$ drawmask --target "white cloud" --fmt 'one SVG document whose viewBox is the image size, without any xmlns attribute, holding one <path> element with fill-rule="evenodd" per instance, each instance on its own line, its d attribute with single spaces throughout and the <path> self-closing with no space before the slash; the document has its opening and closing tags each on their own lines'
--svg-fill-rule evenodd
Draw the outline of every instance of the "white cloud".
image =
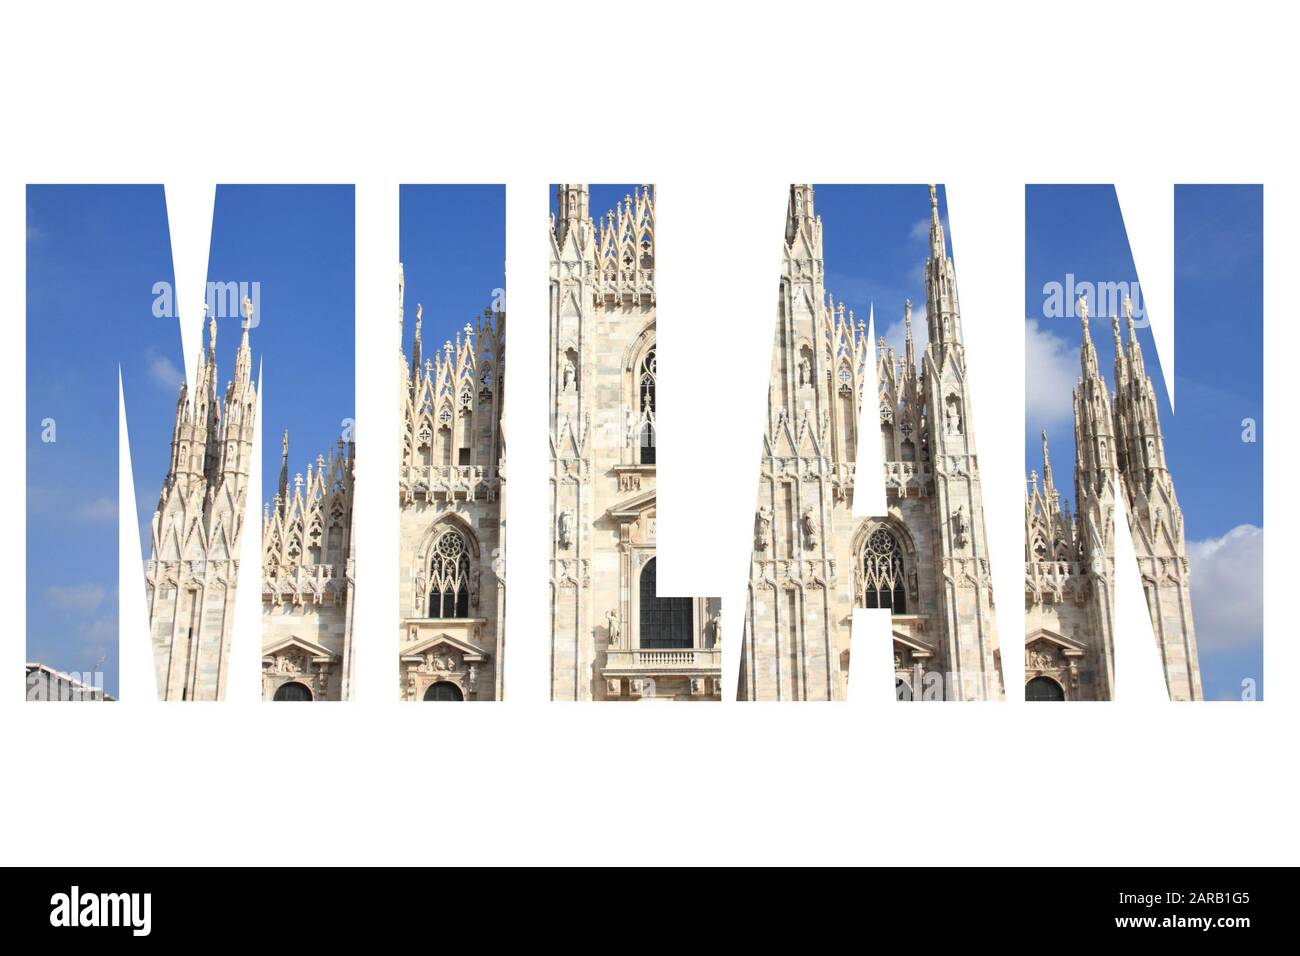
<svg viewBox="0 0 1300 956">
<path fill-rule="evenodd" d="M 1036 432 L 1073 419 L 1072 390 L 1078 375 L 1078 359 L 1076 349 L 1064 340 L 1041 328 L 1036 319 L 1028 319 L 1026 323 L 1025 366 L 1026 414 L 1029 423 Z"/>
<path fill-rule="evenodd" d="M 912 241 L 916 242 L 925 241 L 928 245 L 931 223 L 931 218 L 928 214 L 926 217 L 916 222 L 911 229 L 909 234 Z M 949 223 L 946 217 L 941 217 L 941 224 L 946 238 L 951 242 L 951 231 Z"/>
<path fill-rule="evenodd" d="M 49 587 L 45 589 L 44 596 L 51 603 L 62 610 L 79 613 L 88 613 L 98 608 L 103 602 L 108 593 L 103 586 L 90 583 L 84 584 Z"/>
<path fill-rule="evenodd" d="M 1243 523 L 1221 537 L 1188 543 L 1193 610 L 1198 649 L 1211 651 L 1242 648 L 1262 641 L 1263 597 L 1262 593 L 1263 529 Z"/>
<path fill-rule="evenodd" d="M 904 319 L 900 316 L 886 323 L 882 323 L 878 312 L 877 317 L 877 337 L 881 336 L 885 338 L 887 346 L 894 349 L 900 362 L 905 359 L 906 328 Z M 914 304 L 912 319 L 914 345 L 919 361 L 926 347 L 928 341 L 925 304 L 918 305 Z"/>
<path fill-rule="evenodd" d="M 887 325 L 877 325 L 877 337 L 884 336 L 887 347 L 892 348 L 896 351 L 899 359 L 903 359 L 905 352 L 905 326 L 902 319 L 898 319 Z"/>
<path fill-rule="evenodd" d="M 106 497 L 100 497 L 83 503 L 75 510 L 75 516 L 81 520 L 91 522 L 100 522 L 115 521 L 117 517 L 117 504 L 113 499 Z"/>
<path fill-rule="evenodd" d="M 109 656 L 118 640 L 118 621 L 116 616 L 105 616 L 96 619 L 89 624 L 81 635 L 81 642 L 79 652 L 85 660 L 88 667 Z"/>
<path fill-rule="evenodd" d="M 177 391 L 183 379 L 182 373 L 168 357 L 151 352 L 149 356 L 148 373 L 154 383 L 169 391 Z"/>
</svg>

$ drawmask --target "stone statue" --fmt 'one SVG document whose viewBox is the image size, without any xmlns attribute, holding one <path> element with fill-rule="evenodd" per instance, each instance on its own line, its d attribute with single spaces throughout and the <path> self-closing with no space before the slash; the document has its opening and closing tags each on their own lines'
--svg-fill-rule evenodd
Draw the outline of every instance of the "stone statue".
<svg viewBox="0 0 1300 956">
<path fill-rule="evenodd" d="M 566 360 L 563 373 L 563 391 L 567 391 L 572 388 L 576 379 L 576 367 L 571 360 Z"/>
<path fill-rule="evenodd" d="M 765 506 L 761 506 L 756 516 L 755 529 L 755 549 L 760 552 L 767 552 L 771 536 L 771 511 Z"/>
<path fill-rule="evenodd" d="M 961 503 L 953 515 L 953 525 L 955 537 L 955 543 L 960 547 L 966 544 L 967 536 L 969 529 L 969 522 L 966 514 L 965 505 Z"/>
<path fill-rule="evenodd" d="M 558 534 L 560 548 L 567 549 L 572 545 L 572 538 L 574 518 L 574 514 L 572 510 L 563 510 L 558 517 Z"/>
<path fill-rule="evenodd" d="M 945 420 L 946 432 L 951 435 L 961 434 L 961 419 L 958 401 L 951 400 L 947 403 Z"/>
<path fill-rule="evenodd" d="M 801 515 L 801 529 L 804 534 L 806 542 L 806 547 L 811 550 L 818 546 L 818 538 L 813 506 L 808 506 L 803 511 Z"/>
<path fill-rule="evenodd" d="M 606 613 L 607 630 L 610 645 L 613 646 L 618 644 L 621 634 L 620 619 L 618 611 L 615 608 Z"/>
</svg>

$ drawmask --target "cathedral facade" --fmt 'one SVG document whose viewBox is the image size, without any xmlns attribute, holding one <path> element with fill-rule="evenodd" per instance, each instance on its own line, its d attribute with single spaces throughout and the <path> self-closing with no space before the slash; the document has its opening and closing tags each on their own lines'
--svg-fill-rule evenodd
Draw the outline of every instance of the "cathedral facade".
<svg viewBox="0 0 1300 956">
<path fill-rule="evenodd" d="M 277 495 L 264 506 L 262 533 L 262 699 L 280 701 L 351 700 L 355 661 L 352 637 L 355 575 L 355 553 L 353 539 L 354 443 L 340 439 L 328 458 L 319 454 L 304 478 L 300 472 L 289 482 L 289 434 L 282 438 L 282 457 Z"/>
<path fill-rule="evenodd" d="M 550 236 L 550 367 L 551 513 L 550 581 L 552 647 L 550 685 L 553 700 L 720 700 L 721 615 L 719 598 L 661 597 L 657 585 L 656 534 L 656 331 L 654 190 L 649 185 L 636 190 L 601 218 L 589 215 L 590 191 L 585 184 L 560 184 Z"/>
<path fill-rule="evenodd" d="M 170 464 L 152 523 L 152 554 L 146 565 L 146 593 L 159 699 L 220 701 L 225 698 L 244 512 L 254 440 L 257 397 L 251 374 L 251 302 L 244 301 L 245 322 L 233 374 L 222 403 L 217 391 L 216 320 L 210 318 L 207 349 L 200 360 L 193 400 L 182 383 L 173 432 Z M 264 506 L 262 536 L 262 694 L 266 700 L 348 700 L 351 694 L 354 555 L 352 541 L 353 445 L 342 440 L 328 460 L 322 456 L 289 486 L 288 437 L 285 433 L 278 494 Z"/>
<path fill-rule="evenodd" d="M 1025 693 L 1029 700 L 1111 700 L 1114 695 L 1114 580 L 1117 573 L 1114 548 L 1115 488 L 1121 489 L 1169 696 L 1175 700 L 1201 700 L 1202 692 L 1190 591 L 1190 578 L 1183 519 L 1167 464 L 1155 393 L 1135 330 L 1131 304 L 1126 300 L 1127 345 L 1122 342 L 1119 317 L 1111 318 L 1115 358 L 1113 394 L 1102 377 L 1090 331 L 1087 301 L 1081 298 L 1077 304 L 1082 326 L 1081 376 L 1073 392 L 1075 447 L 1075 515 L 1055 485 L 1045 432 L 1043 436 L 1043 474 L 1029 473 L 1025 509 L 1026 586 Z"/>
<path fill-rule="evenodd" d="M 239 548 L 254 440 L 257 394 L 252 380 L 249 335 L 253 306 L 246 298 L 241 342 L 236 355 L 234 376 L 227 386 L 223 403 L 218 391 L 215 317 L 209 319 L 207 349 L 200 358 L 192 400 L 186 384 L 181 385 L 173 431 L 169 466 L 151 525 L 151 555 L 146 564 L 146 597 L 158 695 L 163 700 L 222 700 L 225 695 L 239 561 Z"/>
<path fill-rule="evenodd" d="M 890 610 L 896 690 L 899 699 L 999 700 L 1003 693 L 970 393 L 955 275 L 932 186 L 929 254 L 924 266 L 927 340 L 918 362 L 909 302 L 905 306 L 906 350 L 902 360 L 880 340 L 877 361 L 879 435 L 858 435 L 858 413 L 869 377 L 870 342 L 865 324 L 826 294 L 822 223 L 815 211 L 813 186 L 799 183 L 790 189 L 760 482 L 748 590 L 739 696 L 751 700 L 838 700 L 847 697 L 852 616 L 855 607 Z M 858 440 L 881 441 L 888 513 L 865 520 L 851 515 Z"/>
<path fill-rule="evenodd" d="M 417 306 L 411 357 L 399 352 L 400 404 L 403 432 L 399 477 L 399 695 L 406 701 L 502 699 L 505 595 L 505 448 L 504 439 L 505 313 L 489 310 L 429 356 L 422 351 L 422 308 Z M 404 324 L 404 282 L 399 276 L 399 325 Z"/>
</svg>

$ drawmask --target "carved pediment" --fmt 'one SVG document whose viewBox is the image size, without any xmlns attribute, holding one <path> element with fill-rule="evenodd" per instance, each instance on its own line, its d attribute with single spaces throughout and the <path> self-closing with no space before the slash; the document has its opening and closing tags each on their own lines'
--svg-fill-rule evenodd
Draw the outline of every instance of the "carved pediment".
<svg viewBox="0 0 1300 956">
<path fill-rule="evenodd" d="M 438 657 L 445 657 L 449 653 L 453 653 L 466 663 L 477 663 L 485 661 L 490 657 L 488 652 L 469 641 L 445 632 L 440 632 L 421 638 L 402 649 L 402 660 L 420 660 L 428 653 Z"/>
<path fill-rule="evenodd" d="M 607 515 L 617 523 L 622 524 L 638 520 L 646 513 L 654 510 L 656 505 L 656 494 L 653 489 L 630 497 L 607 510 Z"/>
<path fill-rule="evenodd" d="M 1040 628 L 1027 635 L 1025 645 L 1027 649 L 1040 642 L 1044 642 L 1067 656 L 1082 656 L 1086 650 L 1086 645 L 1072 638 L 1067 637 L 1049 629 Z"/>
<path fill-rule="evenodd" d="M 907 650 L 911 657 L 923 659 L 933 656 L 935 648 L 912 636 L 896 630 L 891 635 L 894 643 Z"/>
<path fill-rule="evenodd" d="M 339 659 L 339 655 L 324 646 L 297 636 L 292 636 L 263 647 L 263 664 L 273 665 L 277 659 L 296 659 L 307 658 L 313 664 L 331 663 Z"/>
</svg>

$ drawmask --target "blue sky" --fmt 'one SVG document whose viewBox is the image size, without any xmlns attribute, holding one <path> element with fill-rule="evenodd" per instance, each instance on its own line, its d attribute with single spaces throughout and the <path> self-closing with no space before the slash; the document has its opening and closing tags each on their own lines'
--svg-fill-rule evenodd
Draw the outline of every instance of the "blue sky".
<svg viewBox="0 0 1300 956">
<path fill-rule="evenodd" d="M 1140 322 L 1139 339 L 1160 403 L 1167 458 L 1184 515 L 1193 575 L 1193 602 L 1206 698 L 1239 698 L 1242 678 L 1255 678 L 1262 695 L 1262 397 L 1262 189 L 1250 186 L 1179 186 L 1175 194 L 1176 417 L 1171 414 L 1150 329 Z M 1048 429 L 1057 486 L 1072 499 L 1073 443 L 1070 392 L 1079 376 L 1080 323 L 1076 317 L 1048 317 L 1044 285 L 1065 282 L 1068 272 L 1083 282 L 1138 280 L 1113 186 L 1089 186 L 1030 186 L 1026 194 L 1026 470 L 1041 469 L 1041 430 Z M 1101 368 L 1110 383 L 1114 358 L 1109 318 L 1090 322 Z M 1258 423 L 1258 442 L 1242 442 L 1243 418 Z"/>
<path fill-rule="evenodd" d="M 505 187 L 501 185 L 402 185 L 400 191 L 400 254 L 405 276 L 405 321 L 402 343 L 409 361 L 414 332 L 416 305 L 423 303 L 423 346 L 426 357 L 494 304 L 495 291 L 505 286 Z"/>
<path fill-rule="evenodd" d="M 35 186 L 28 189 L 27 441 L 28 455 L 28 657 L 60 669 L 82 671 L 101 666 L 109 693 L 117 692 L 117 379 L 119 362 L 128 414 L 142 550 L 148 557 L 148 527 L 166 470 L 182 362 L 177 320 L 154 315 L 156 283 L 173 281 L 164 192 L 161 186 Z M 260 318 L 251 336 L 255 368 L 265 359 L 263 396 L 264 488 L 273 492 L 278 475 L 281 430 L 292 429 L 291 472 L 301 470 L 340 436 L 340 420 L 352 417 L 354 405 L 353 278 L 353 190 L 351 186 L 221 186 L 217 190 L 209 280 L 260 282 Z M 221 389 L 230 378 L 241 326 L 235 316 L 218 321 L 218 358 Z M 42 420 L 56 419 L 57 441 L 42 442 Z"/>
<path fill-rule="evenodd" d="M 814 206 L 823 223 L 827 291 L 865 322 L 874 302 L 877 336 L 883 335 L 902 357 L 904 337 L 904 302 L 910 298 L 913 305 L 913 333 L 918 356 L 926 346 L 924 266 L 929 250 L 930 203 L 927 185 L 815 185 Z M 946 194 L 941 185 L 937 191 L 942 222 L 947 231 Z M 954 256 L 952 238 L 948 235 L 948 253 Z"/>
</svg>

